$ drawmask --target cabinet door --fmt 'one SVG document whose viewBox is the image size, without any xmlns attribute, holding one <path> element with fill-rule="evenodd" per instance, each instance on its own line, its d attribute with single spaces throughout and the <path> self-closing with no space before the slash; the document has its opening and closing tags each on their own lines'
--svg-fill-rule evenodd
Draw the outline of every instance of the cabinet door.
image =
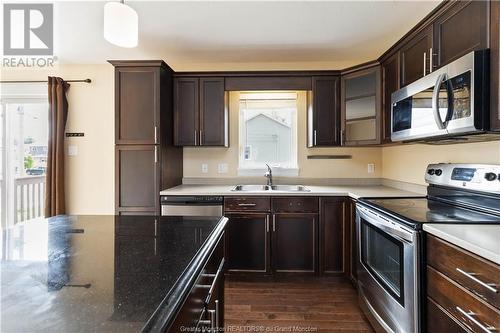
<svg viewBox="0 0 500 333">
<path fill-rule="evenodd" d="M 247 214 L 224 214 L 230 219 L 226 231 L 226 252 L 225 257 L 228 262 L 228 268 L 229 272 L 258 272 L 265 273 L 269 271 L 270 264 L 269 260 L 270 256 L 269 245 L 269 215 L 256 213 L 254 214 L 249 213 Z"/>
<path fill-rule="evenodd" d="M 490 1 L 457 1 L 434 22 L 434 46 L 437 52 L 436 61 L 437 67 L 444 65 L 472 51 L 477 50 L 484 49 L 489 47 L 488 34 L 488 17 Z"/>
<path fill-rule="evenodd" d="M 345 199 L 330 197 L 320 199 L 320 229 L 319 233 L 320 237 L 320 273 L 345 273 L 347 268 L 347 263 L 345 262 L 346 242 L 346 233 L 346 223 L 345 219 L 346 207 Z"/>
<path fill-rule="evenodd" d="M 227 99 L 224 87 L 224 78 L 200 78 L 200 139 L 199 144 L 202 146 L 228 146 L 228 118 Z"/>
<path fill-rule="evenodd" d="M 340 144 L 339 140 L 340 125 L 339 127 L 340 115 L 339 117 L 340 109 L 339 97 L 340 89 L 340 78 L 336 76 L 326 76 L 322 77 L 312 77 L 312 108 L 309 112 L 308 117 L 308 147 L 319 146 L 337 146 Z"/>
<path fill-rule="evenodd" d="M 491 22 L 490 31 L 491 35 L 490 56 L 490 90 L 491 98 L 490 102 L 491 122 L 491 130 L 496 131 L 500 131 L 500 1 L 491 1 Z"/>
<path fill-rule="evenodd" d="M 115 173 L 115 178 L 117 213 L 123 213 L 124 211 L 139 212 L 154 212 L 159 213 L 159 175 L 158 146 L 154 145 L 139 145 L 135 146 L 116 146 L 116 153 L 115 162 L 116 166 Z"/>
<path fill-rule="evenodd" d="M 117 144 L 153 144 L 158 143 L 159 117 L 159 89 L 160 85 L 159 80 L 159 68 L 145 67 L 121 67 L 115 69 L 115 138 Z"/>
<path fill-rule="evenodd" d="M 199 78 L 177 78 L 174 82 L 174 144 L 180 146 L 194 146 L 199 144 Z"/>
<path fill-rule="evenodd" d="M 358 251 L 358 245 L 356 229 L 356 202 L 350 199 L 348 203 L 348 215 L 349 221 L 346 222 L 349 224 L 349 236 L 350 240 L 349 244 L 349 248 L 350 272 L 349 276 L 351 280 L 354 284 L 357 284 L 357 273 Z"/>
<path fill-rule="evenodd" d="M 316 273 L 318 264 L 317 253 L 317 234 L 318 214 L 291 214 L 279 213 L 273 215 L 272 228 L 273 232 L 272 243 L 272 266 L 274 272 L 305 272 Z"/>
<path fill-rule="evenodd" d="M 382 124 L 383 122 L 382 131 L 382 142 L 385 143 L 391 142 L 391 96 L 393 92 L 397 91 L 400 87 L 400 69 L 399 52 L 397 52 L 382 63 L 383 89 L 383 101 Z"/>
<path fill-rule="evenodd" d="M 401 85 L 404 86 L 409 84 L 429 73 L 429 56 L 432 46 L 432 24 L 417 35 L 406 42 L 400 50 L 401 62 Z"/>
<path fill-rule="evenodd" d="M 359 70 L 342 76 L 341 93 L 341 117 L 342 121 L 341 140 L 341 144 L 347 146 L 354 146 L 380 144 L 380 111 L 381 107 L 380 84 L 380 66 L 377 65 L 372 67 Z"/>
</svg>

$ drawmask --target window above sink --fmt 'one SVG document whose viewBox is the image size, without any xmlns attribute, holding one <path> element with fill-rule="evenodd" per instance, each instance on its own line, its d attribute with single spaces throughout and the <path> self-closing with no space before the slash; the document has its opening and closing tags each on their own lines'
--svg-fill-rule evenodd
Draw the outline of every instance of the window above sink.
<svg viewBox="0 0 500 333">
<path fill-rule="evenodd" d="M 254 92 L 241 92 L 239 100 L 239 162 L 238 175 L 262 175 L 266 170 L 266 163 L 272 166 L 277 175 L 290 176 L 298 175 L 297 154 L 297 92 L 283 91 L 258 91 Z"/>
</svg>

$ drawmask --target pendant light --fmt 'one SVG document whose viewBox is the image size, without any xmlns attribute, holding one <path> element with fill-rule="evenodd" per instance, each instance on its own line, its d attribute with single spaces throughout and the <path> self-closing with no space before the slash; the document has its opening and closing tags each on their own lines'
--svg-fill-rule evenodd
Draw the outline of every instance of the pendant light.
<svg viewBox="0 0 500 333">
<path fill-rule="evenodd" d="M 136 11 L 121 0 L 121 2 L 109 2 L 104 5 L 104 37 L 108 42 L 121 47 L 132 48 L 138 46 L 138 16 Z"/>
</svg>

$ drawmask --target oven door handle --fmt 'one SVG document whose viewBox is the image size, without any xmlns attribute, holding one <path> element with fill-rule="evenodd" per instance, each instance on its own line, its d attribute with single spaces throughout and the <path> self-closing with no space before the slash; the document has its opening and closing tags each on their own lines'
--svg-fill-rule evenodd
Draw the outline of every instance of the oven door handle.
<svg viewBox="0 0 500 333">
<path fill-rule="evenodd" d="M 358 207 L 358 211 L 361 217 L 362 216 L 366 222 L 386 232 L 393 237 L 405 243 L 414 243 L 416 231 L 410 231 L 403 227 L 397 222 L 393 222 L 389 219 L 378 214 L 372 212 L 368 209 L 363 207 Z"/>
</svg>

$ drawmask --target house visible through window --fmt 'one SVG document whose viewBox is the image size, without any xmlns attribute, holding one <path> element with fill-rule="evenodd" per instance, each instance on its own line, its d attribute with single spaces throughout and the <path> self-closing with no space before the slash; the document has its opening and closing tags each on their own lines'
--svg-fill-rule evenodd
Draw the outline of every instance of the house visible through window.
<svg viewBox="0 0 500 333">
<path fill-rule="evenodd" d="M 240 170 L 259 169 L 265 168 L 266 163 L 277 169 L 297 169 L 297 92 L 241 92 L 240 97 L 240 112 L 239 117 L 240 129 L 239 133 L 240 151 Z"/>
</svg>

